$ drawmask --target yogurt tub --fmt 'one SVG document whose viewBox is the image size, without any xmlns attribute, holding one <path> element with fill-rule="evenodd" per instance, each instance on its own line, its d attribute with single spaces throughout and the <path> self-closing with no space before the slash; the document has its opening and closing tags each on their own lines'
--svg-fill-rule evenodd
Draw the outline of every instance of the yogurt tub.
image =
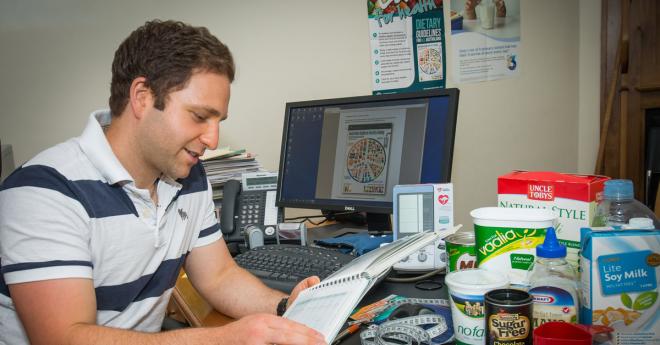
<svg viewBox="0 0 660 345">
<path fill-rule="evenodd" d="M 475 248 L 478 267 L 487 270 L 506 276 L 512 285 L 527 286 L 527 273 L 535 259 L 535 248 L 544 242 L 546 228 L 554 226 L 557 218 L 553 212 L 546 209 L 485 207 L 473 210 L 469 213 L 473 217 L 475 236 Z"/>
<path fill-rule="evenodd" d="M 457 344 L 484 344 L 485 338 L 484 295 L 489 291 L 502 288 L 506 288 L 508 284 L 506 277 L 500 274 L 479 268 L 480 269 L 470 269 L 455 271 L 448 273 L 445 278 L 445 283 L 448 287 L 451 307 L 454 331 L 457 340 Z"/>
</svg>

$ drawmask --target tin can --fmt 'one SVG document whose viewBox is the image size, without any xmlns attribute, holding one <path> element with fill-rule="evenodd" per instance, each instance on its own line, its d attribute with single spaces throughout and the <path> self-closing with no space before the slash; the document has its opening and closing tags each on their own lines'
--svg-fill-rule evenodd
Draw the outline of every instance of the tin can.
<svg viewBox="0 0 660 345">
<path fill-rule="evenodd" d="M 474 232 L 457 232 L 444 238 L 446 251 L 449 263 L 448 267 L 448 271 L 451 272 L 464 269 L 476 268 L 475 237 Z"/>
<path fill-rule="evenodd" d="M 532 329 L 532 296 L 527 292 L 515 289 L 496 289 L 485 294 L 486 345 L 531 345 L 533 337 Z"/>
</svg>

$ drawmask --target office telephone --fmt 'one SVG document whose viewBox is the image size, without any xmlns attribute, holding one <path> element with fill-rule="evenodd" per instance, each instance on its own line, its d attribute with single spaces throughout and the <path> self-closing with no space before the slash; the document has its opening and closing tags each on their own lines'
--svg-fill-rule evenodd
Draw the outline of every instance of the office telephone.
<svg viewBox="0 0 660 345">
<path fill-rule="evenodd" d="M 230 246 L 230 252 L 237 253 L 241 244 L 249 245 L 250 240 L 255 236 L 263 238 L 263 243 L 268 244 L 276 242 L 277 231 L 276 230 L 277 224 L 283 221 L 283 209 L 275 206 L 277 179 L 277 173 L 263 172 L 243 173 L 241 181 L 231 180 L 224 185 L 220 220 L 221 230 L 226 241 Z"/>
</svg>

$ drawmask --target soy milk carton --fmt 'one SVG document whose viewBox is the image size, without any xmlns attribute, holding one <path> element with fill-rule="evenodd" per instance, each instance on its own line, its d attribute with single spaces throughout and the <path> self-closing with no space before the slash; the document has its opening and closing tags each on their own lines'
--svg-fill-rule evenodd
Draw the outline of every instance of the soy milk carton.
<svg viewBox="0 0 660 345">
<path fill-rule="evenodd" d="M 598 203 L 601 199 L 604 183 L 609 177 L 593 175 L 580 175 L 551 172 L 539 172 L 515 171 L 498 178 L 498 206 L 509 208 L 538 208 L 551 210 L 559 218 L 556 230 L 557 236 L 561 243 L 567 247 L 567 255 L 566 259 L 577 271 L 579 267 L 578 262 L 578 253 L 580 246 L 580 228 L 592 226 Z"/>
<path fill-rule="evenodd" d="M 583 292 L 583 300 L 580 317 L 581 323 L 607 326 L 615 329 L 615 343 L 621 345 L 641 345 L 660 344 L 660 318 L 658 294 L 658 280 L 660 276 L 660 230 L 614 230 L 610 228 L 582 228 L 581 233 L 582 246 L 580 263 L 582 268 L 581 281 Z"/>
</svg>

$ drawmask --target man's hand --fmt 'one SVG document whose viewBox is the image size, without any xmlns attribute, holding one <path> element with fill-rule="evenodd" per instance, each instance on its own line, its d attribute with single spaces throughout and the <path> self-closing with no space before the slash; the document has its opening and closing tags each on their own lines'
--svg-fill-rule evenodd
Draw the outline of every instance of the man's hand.
<svg viewBox="0 0 660 345">
<path fill-rule="evenodd" d="M 289 344 L 296 345 L 315 345 L 326 344 L 322 334 L 299 323 L 269 314 L 253 314 L 240 319 L 217 329 L 220 334 L 218 340 L 222 340 L 222 343 L 235 344 L 278 344 L 285 345 Z"/>
<path fill-rule="evenodd" d="M 319 283 L 320 283 L 320 278 L 316 276 L 312 276 L 305 279 L 297 284 L 292 291 L 287 303 L 287 308 L 290 306 L 297 297 L 301 291 L 302 291 Z"/>
</svg>

